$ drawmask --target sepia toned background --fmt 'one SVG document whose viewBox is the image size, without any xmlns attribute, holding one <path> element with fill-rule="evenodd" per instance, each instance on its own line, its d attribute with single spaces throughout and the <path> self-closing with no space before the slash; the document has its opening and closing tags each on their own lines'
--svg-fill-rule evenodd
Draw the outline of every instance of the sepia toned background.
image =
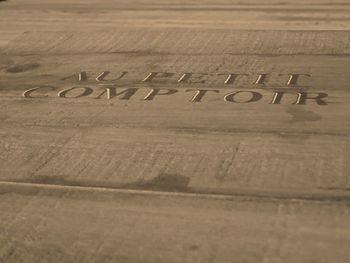
<svg viewBox="0 0 350 263">
<path fill-rule="evenodd" d="M 0 3 L 0 262 L 294 262 L 350 262 L 350 182 L 349 177 L 350 165 L 349 132 L 350 4 L 345 1 L 166 1 L 88 0 L 84 1 L 32 0 L 7 0 Z M 119 92 L 128 89 L 137 90 L 130 99 L 107 98 L 106 87 L 114 88 Z M 157 76 L 151 81 L 143 81 L 151 72 L 169 72 L 171 76 Z M 156 88 L 161 94 L 173 90 L 173 94 L 155 96 L 153 100 L 144 100 Z M 299 92 L 309 94 L 305 105 L 295 103 Z M 208 90 L 199 103 L 191 101 L 198 90 Z M 252 91 L 262 95 L 259 101 L 246 103 Z M 270 104 L 276 92 L 284 93 L 280 104 Z M 240 92 L 236 102 L 224 101 L 225 95 Z M 301 74 L 296 84 L 288 85 L 289 74 Z M 310 98 L 326 93 L 323 106 Z M 239 74 L 233 83 L 224 84 L 228 74 Z M 259 74 L 268 74 L 264 84 L 255 84 Z M 193 73 L 192 79 L 182 82 L 178 81 L 184 73 Z M 100 73 L 109 71 L 104 80 L 97 80 Z M 74 88 L 65 98 L 60 92 Z M 91 94 L 81 96 L 84 90 L 92 90 Z"/>
</svg>

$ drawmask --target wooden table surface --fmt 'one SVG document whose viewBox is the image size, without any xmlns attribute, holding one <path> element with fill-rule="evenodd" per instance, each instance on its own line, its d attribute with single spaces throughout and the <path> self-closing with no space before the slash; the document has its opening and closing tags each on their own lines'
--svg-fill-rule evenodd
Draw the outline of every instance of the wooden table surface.
<svg viewBox="0 0 350 263">
<path fill-rule="evenodd" d="M 346 263 L 350 261 L 350 92 L 350 4 L 345 1 L 307 0 L 221 1 L 119 0 L 7 0 L 0 3 L 0 262 L 237 262 L 275 263 L 280 262 L 328 262 Z"/>
</svg>

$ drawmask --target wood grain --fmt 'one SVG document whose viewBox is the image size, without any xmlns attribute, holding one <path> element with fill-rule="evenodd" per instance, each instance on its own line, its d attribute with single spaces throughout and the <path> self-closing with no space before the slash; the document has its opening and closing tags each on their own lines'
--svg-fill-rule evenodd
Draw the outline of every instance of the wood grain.
<svg viewBox="0 0 350 263">
<path fill-rule="evenodd" d="M 309 1 L 168 1 L 84 0 L 70 1 L 13 0 L 0 3 L 0 262 L 304 262 L 349 262 L 349 190 L 350 128 L 349 103 L 350 6 L 347 2 Z M 123 100 L 121 95 L 107 99 L 106 87 L 118 92 L 134 88 L 135 94 Z M 173 73 L 166 77 L 161 74 L 150 81 L 142 81 L 152 72 Z M 159 93 L 173 92 L 173 94 L 155 96 L 153 100 L 145 100 L 149 93 L 159 89 Z M 200 102 L 192 102 L 196 90 L 207 90 Z M 306 105 L 296 105 L 299 94 L 307 94 Z M 279 104 L 270 104 L 277 92 L 284 95 Z M 287 84 L 291 74 L 302 74 L 294 84 Z M 238 93 L 235 98 L 241 103 L 224 100 L 225 95 Z M 262 96 L 258 101 L 246 103 L 254 92 Z M 230 74 L 240 74 L 232 83 L 224 84 Z M 267 74 L 263 84 L 255 84 L 260 74 Z M 193 73 L 188 81 L 178 82 L 185 73 Z M 320 94 L 326 94 L 321 103 L 313 98 Z M 103 80 L 95 79 L 103 72 L 109 72 Z M 81 96 L 84 90 L 91 93 Z"/>
</svg>

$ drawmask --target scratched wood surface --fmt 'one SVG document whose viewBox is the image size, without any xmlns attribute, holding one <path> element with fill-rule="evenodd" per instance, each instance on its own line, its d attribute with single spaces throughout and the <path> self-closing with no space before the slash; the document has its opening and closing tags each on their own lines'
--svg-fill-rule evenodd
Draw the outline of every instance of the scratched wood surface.
<svg viewBox="0 0 350 263">
<path fill-rule="evenodd" d="M 0 3 L 0 262 L 324 262 L 350 262 L 349 174 L 350 168 L 349 68 L 350 64 L 350 6 L 348 2 L 314 1 L 158 1 L 89 0 L 67 1 L 13 0 Z"/>
</svg>

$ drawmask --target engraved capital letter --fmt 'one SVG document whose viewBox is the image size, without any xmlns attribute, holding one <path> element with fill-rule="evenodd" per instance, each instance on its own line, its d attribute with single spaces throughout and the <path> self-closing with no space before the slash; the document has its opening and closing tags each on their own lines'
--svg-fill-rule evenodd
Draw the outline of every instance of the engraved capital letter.
<svg viewBox="0 0 350 263">
<path fill-rule="evenodd" d="M 329 105 L 322 99 L 325 98 L 329 95 L 325 93 L 317 93 L 317 96 L 315 97 L 309 97 L 307 92 L 301 92 L 296 94 L 298 94 L 298 96 L 296 102 L 292 104 L 301 105 L 305 105 L 307 99 L 311 99 L 315 100 L 318 105 Z"/>
<path fill-rule="evenodd" d="M 73 88 L 66 89 L 61 91 L 57 94 L 59 97 L 66 98 L 67 93 L 75 89 L 84 89 L 84 91 L 79 95 L 72 97 L 67 97 L 70 98 L 78 98 L 90 95 L 93 91 L 91 88 L 85 87 L 71 87 Z"/>
<path fill-rule="evenodd" d="M 259 84 L 264 85 L 265 83 L 266 77 L 267 79 L 267 74 L 259 74 L 257 80 L 256 79 L 255 84 Z"/>
<path fill-rule="evenodd" d="M 105 81 L 105 77 L 108 75 L 109 75 L 110 72 L 109 71 L 105 71 L 101 73 L 96 77 L 96 81 L 101 82 L 101 81 Z M 120 76 L 115 79 L 109 80 L 112 81 L 118 80 L 124 77 L 128 72 L 122 72 Z"/>
<path fill-rule="evenodd" d="M 277 91 L 276 93 L 275 91 L 272 101 L 271 100 L 270 104 L 280 104 L 281 100 L 283 96 L 284 92 L 281 92 Z"/>
<path fill-rule="evenodd" d="M 248 76 L 248 74 L 229 74 L 227 78 L 224 83 L 225 84 L 234 84 L 234 83 L 238 76 Z M 220 75 L 228 75 L 226 74 L 217 74 Z"/>
<path fill-rule="evenodd" d="M 83 72 L 79 73 L 79 74 L 78 78 L 79 76 L 79 81 L 87 81 L 87 76 L 86 72 Z"/>
<path fill-rule="evenodd" d="M 57 89 L 57 87 L 49 86 L 42 86 L 33 88 L 30 89 L 25 91 L 22 95 L 23 97 L 28 98 L 44 98 L 48 97 L 48 95 L 38 96 L 34 96 L 36 97 L 31 96 L 32 93 L 37 90 L 42 89 L 48 89 L 53 90 Z"/>
<path fill-rule="evenodd" d="M 289 75 L 289 79 L 287 83 L 288 86 L 296 86 L 300 76 L 304 76 L 311 77 L 311 75 L 309 74 L 286 74 Z M 287 75 L 285 74 L 280 74 L 280 76 Z"/>
<path fill-rule="evenodd" d="M 224 100 L 229 102 L 242 103 L 247 103 L 259 101 L 262 97 L 262 95 L 260 93 L 251 91 L 236 91 L 238 92 L 227 94 L 224 98 Z M 249 100 L 241 102 L 235 101 L 234 98 L 237 94 L 241 93 L 245 93 L 243 92 L 250 93 L 251 93 L 252 96 Z"/>
<path fill-rule="evenodd" d="M 122 100 L 129 100 L 138 90 L 138 88 L 129 88 L 125 90 L 118 93 L 116 91 L 116 87 L 105 87 L 105 90 L 95 99 L 99 99 L 103 96 L 102 95 L 106 93 L 107 97 L 108 100 L 113 98 L 114 97 L 121 95 L 123 95 L 123 96 L 119 98 Z"/>
<path fill-rule="evenodd" d="M 191 102 L 200 102 L 204 95 L 209 91 L 216 92 L 214 93 L 219 93 L 219 90 L 204 90 L 200 89 L 202 90 L 187 89 L 186 92 L 191 91 L 196 91 L 195 95 L 192 97 Z"/>
<path fill-rule="evenodd" d="M 74 75 L 76 74 L 66 77 L 60 79 L 63 80 L 72 79 L 72 78 L 76 80 L 76 76 L 77 78 L 78 76 L 78 80 L 81 81 L 87 81 L 87 76 L 86 72 L 81 72 L 77 75 L 79 76 Z"/>
<path fill-rule="evenodd" d="M 141 81 L 146 82 L 151 82 L 154 78 L 158 77 L 159 78 L 166 78 L 170 77 L 174 75 L 174 73 L 164 72 L 151 72 L 151 74 L 150 72 L 146 78 Z"/>
<path fill-rule="evenodd" d="M 194 83 L 200 83 L 202 84 L 206 82 L 205 78 L 204 80 L 203 78 L 209 74 L 206 73 L 184 73 L 178 80 L 179 83 L 187 82 Z M 196 79 L 199 81 L 190 81 L 191 77 L 192 79 Z"/>
<path fill-rule="evenodd" d="M 105 77 L 109 74 L 109 71 L 105 71 L 103 72 L 96 77 L 96 81 L 103 81 Z"/>
<path fill-rule="evenodd" d="M 146 96 L 144 99 L 145 100 L 153 100 L 155 96 L 160 95 L 170 95 L 175 93 L 179 91 L 175 89 L 167 89 L 167 92 L 163 93 L 158 93 L 162 90 L 160 89 L 152 89 Z"/>
</svg>

